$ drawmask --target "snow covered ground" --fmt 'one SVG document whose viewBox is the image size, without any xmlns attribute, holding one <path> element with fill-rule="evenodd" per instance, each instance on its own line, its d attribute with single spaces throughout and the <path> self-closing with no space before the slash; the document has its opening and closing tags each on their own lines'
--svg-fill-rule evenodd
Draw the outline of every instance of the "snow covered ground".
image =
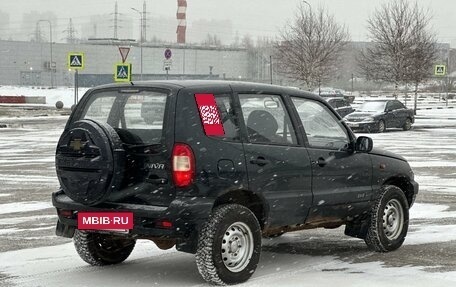
<svg viewBox="0 0 456 287">
<path fill-rule="evenodd" d="M 0 86 L 0 95 L 7 96 L 31 96 L 46 97 L 46 105 L 51 106 L 55 106 L 56 101 L 62 101 L 65 107 L 71 107 L 74 103 L 74 88 L 64 87 L 58 87 L 54 89 L 41 88 L 37 87 L 27 87 L 5 86 Z M 89 89 L 87 88 L 81 88 L 78 90 L 79 98 Z"/>
<path fill-rule="evenodd" d="M 374 144 L 405 156 L 411 163 L 421 187 L 416 204 L 412 207 L 409 234 L 403 247 L 393 253 L 381 254 L 369 251 L 362 240 L 343 236 L 343 228 L 331 230 L 310 230 L 288 234 L 276 239 L 264 240 L 261 259 L 257 271 L 249 281 L 239 286 L 409 286 L 456 286 L 456 159 L 456 110 L 437 113 L 432 110 L 426 114 L 422 111 L 422 126 L 408 132 L 394 130 L 381 134 L 369 134 L 374 140 Z M 199 275 L 192 255 L 178 252 L 174 250 L 162 251 L 147 241 L 140 241 L 132 255 L 126 262 L 117 266 L 101 267 L 90 267 L 78 257 L 70 240 L 56 237 L 54 231 L 56 216 L 50 202 L 50 193 L 59 187 L 54 170 L 54 156 L 55 146 L 66 121 L 65 116 L 56 117 L 34 117 L 15 119 L 22 123 L 0 130 L 0 286 L 206 286 Z M 430 124 L 430 120 L 445 120 L 449 128 L 439 128 Z M 9 120 L 0 117 L 0 123 Z"/>
</svg>

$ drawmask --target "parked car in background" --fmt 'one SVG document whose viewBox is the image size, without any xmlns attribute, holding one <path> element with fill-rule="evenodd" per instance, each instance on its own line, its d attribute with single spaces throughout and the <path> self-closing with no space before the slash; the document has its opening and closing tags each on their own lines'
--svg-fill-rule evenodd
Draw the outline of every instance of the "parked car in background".
<svg viewBox="0 0 456 287">
<path fill-rule="evenodd" d="M 348 115 L 344 119 L 348 126 L 355 130 L 363 130 L 369 132 L 383 132 L 388 128 L 401 128 L 404 130 L 410 130 L 415 119 L 414 116 L 414 111 L 411 109 L 407 109 L 399 100 L 377 100 L 375 101 L 371 101 L 365 102 L 354 112 Z"/>
<path fill-rule="evenodd" d="M 346 99 L 340 98 L 325 98 L 325 99 L 334 109 L 341 117 L 344 117 L 351 113 L 355 111 L 355 110 Z"/>
<path fill-rule="evenodd" d="M 341 89 L 337 89 L 328 87 L 324 87 L 320 88 L 317 88 L 312 92 L 319 95 L 324 98 L 343 98 L 349 102 L 349 103 L 353 103 L 354 99 L 354 96 L 348 95 L 347 95 L 345 91 Z"/>
</svg>

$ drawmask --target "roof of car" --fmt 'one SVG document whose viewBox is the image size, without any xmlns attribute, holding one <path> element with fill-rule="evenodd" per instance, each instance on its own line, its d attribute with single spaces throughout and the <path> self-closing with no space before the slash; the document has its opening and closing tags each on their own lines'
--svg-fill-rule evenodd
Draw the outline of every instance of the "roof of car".
<svg viewBox="0 0 456 287">
<path fill-rule="evenodd" d="M 264 89 L 273 92 L 280 92 L 294 95 L 303 96 L 310 98 L 321 100 L 319 96 L 313 93 L 306 91 L 288 87 L 282 86 L 258 83 L 250 82 L 233 81 L 213 80 L 158 80 L 156 81 L 134 81 L 130 83 L 116 84 L 110 84 L 94 87 L 95 89 L 108 88 L 120 87 L 122 88 L 136 86 L 146 86 L 176 89 L 187 88 L 192 88 L 212 86 L 225 86 L 229 85 L 236 89 L 242 88 L 259 90 Z"/>
<path fill-rule="evenodd" d="M 342 97 L 324 97 L 325 100 L 329 102 L 329 101 L 336 100 L 342 100 L 347 101 Z"/>
</svg>

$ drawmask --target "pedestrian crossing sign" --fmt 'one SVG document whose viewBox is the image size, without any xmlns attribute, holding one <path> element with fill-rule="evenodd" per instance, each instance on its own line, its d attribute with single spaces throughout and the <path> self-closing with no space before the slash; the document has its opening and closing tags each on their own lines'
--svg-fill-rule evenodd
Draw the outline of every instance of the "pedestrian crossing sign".
<svg viewBox="0 0 456 287">
<path fill-rule="evenodd" d="M 82 53 L 76 52 L 72 52 L 68 54 L 68 68 L 71 69 L 76 70 L 80 70 L 84 69 L 84 54 Z"/>
<path fill-rule="evenodd" d="M 435 65 L 435 76 L 445 76 L 446 74 L 446 65 Z"/>
<path fill-rule="evenodd" d="M 130 64 L 124 63 L 120 63 L 115 65 L 115 69 L 114 80 L 117 82 L 129 82 L 131 81 L 132 69 L 132 65 Z"/>
</svg>

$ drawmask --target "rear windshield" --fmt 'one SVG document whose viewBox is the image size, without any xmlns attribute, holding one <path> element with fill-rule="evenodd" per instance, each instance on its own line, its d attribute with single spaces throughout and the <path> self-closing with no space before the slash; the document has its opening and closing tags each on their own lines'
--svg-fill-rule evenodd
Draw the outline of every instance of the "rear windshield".
<svg viewBox="0 0 456 287">
<path fill-rule="evenodd" d="M 92 93 L 89 101 L 86 105 L 83 114 L 82 119 L 89 119 L 109 124 L 116 130 L 123 142 L 130 144 L 156 144 L 161 142 L 164 126 L 164 120 L 166 103 L 168 94 L 164 92 L 160 92 L 148 90 L 139 91 L 131 90 L 106 90 Z"/>
</svg>

